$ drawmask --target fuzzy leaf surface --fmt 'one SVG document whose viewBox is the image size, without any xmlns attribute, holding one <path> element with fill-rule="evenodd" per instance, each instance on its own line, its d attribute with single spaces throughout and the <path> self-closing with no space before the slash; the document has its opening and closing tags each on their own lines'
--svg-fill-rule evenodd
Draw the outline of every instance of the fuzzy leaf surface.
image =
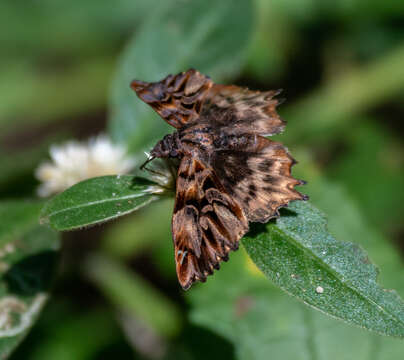
<svg viewBox="0 0 404 360">
<path fill-rule="evenodd" d="M 333 317 L 384 335 L 404 337 L 404 303 L 395 291 L 383 289 L 376 281 L 378 271 L 362 248 L 356 244 L 338 241 L 328 232 L 326 218 L 318 209 L 306 202 L 295 202 L 281 212 L 281 218 L 264 225 L 255 225 L 243 240 L 246 250 L 256 265 L 265 275 L 286 292 L 307 304 Z"/>
<path fill-rule="evenodd" d="M 159 197 L 155 194 L 161 190 L 157 184 L 146 179 L 128 175 L 120 175 L 116 176 L 105 176 L 88 179 L 77 184 L 51 199 L 43 208 L 41 214 L 41 222 L 49 225 L 59 231 L 76 229 L 114 219 L 134 211 L 148 204 Z"/>
</svg>

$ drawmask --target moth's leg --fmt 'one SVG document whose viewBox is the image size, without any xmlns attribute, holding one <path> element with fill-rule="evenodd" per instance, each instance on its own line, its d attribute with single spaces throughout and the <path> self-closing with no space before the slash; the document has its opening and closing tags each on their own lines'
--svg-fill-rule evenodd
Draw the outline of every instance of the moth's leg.
<svg viewBox="0 0 404 360">
<path fill-rule="evenodd" d="M 145 170 L 153 174 L 165 177 L 167 175 L 156 170 L 146 167 L 146 165 L 152 161 L 157 157 L 153 156 L 149 158 L 140 166 L 140 170 Z"/>
<path fill-rule="evenodd" d="M 147 164 L 155 159 L 155 156 L 151 156 L 153 157 L 149 157 L 140 167 L 140 170 L 144 170 L 142 169 L 149 170 L 146 167 Z"/>
<path fill-rule="evenodd" d="M 160 172 L 146 167 L 144 167 L 144 171 L 145 170 L 151 173 L 156 175 L 163 176 L 163 177 L 167 175 L 165 174 Z"/>
</svg>

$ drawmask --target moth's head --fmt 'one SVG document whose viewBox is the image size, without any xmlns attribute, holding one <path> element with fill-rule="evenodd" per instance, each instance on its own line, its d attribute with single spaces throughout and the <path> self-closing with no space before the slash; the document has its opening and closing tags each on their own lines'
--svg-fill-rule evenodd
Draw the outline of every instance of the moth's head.
<svg viewBox="0 0 404 360">
<path fill-rule="evenodd" d="M 149 104 L 153 104 L 168 100 L 169 95 L 167 91 L 167 88 L 163 82 L 146 82 L 138 80 L 133 80 L 130 85 L 132 89 L 136 92 L 137 96 L 143 101 Z"/>
</svg>

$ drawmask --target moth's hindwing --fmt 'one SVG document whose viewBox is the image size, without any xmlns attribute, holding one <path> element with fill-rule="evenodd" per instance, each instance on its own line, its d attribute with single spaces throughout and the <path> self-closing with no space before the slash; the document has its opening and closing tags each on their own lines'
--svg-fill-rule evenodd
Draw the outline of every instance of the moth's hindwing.
<svg viewBox="0 0 404 360">
<path fill-rule="evenodd" d="M 219 269 L 221 261 L 227 261 L 229 252 L 238 248 L 240 238 L 248 231 L 248 221 L 240 205 L 227 194 L 214 172 L 202 160 L 195 157 L 183 157 L 178 172 L 176 197 L 172 225 L 172 229 L 175 253 L 176 268 L 179 281 L 183 288 L 188 289 L 196 280 L 205 281 L 207 276 L 213 273 L 213 269 Z"/>
</svg>

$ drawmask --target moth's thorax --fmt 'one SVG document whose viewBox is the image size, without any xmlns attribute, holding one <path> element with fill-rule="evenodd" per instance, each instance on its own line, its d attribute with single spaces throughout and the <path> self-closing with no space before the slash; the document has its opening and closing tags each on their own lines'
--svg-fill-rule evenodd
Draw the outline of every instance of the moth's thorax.
<svg viewBox="0 0 404 360">
<path fill-rule="evenodd" d="M 248 150 L 248 147 L 255 146 L 258 139 L 257 135 L 253 134 L 249 134 L 237 135 L 229 133 L 222 128 L 214 128 L 202 123 L 200 123 L 185 128 L 166 136 L 156 144 L 151 153 L 152 156 L 163 158 L 181 158 L 185 155 L 192 155 L 201 150 L 206 153 L 221 150 Z"/>
<path fill-rule="evenodd" d="M 179 131 L 179 137 L 182 145 L 184 146 L 184 150 L 191 150 L 195 147 L 201 147 L 205 149 L 211 149 L 214 145 L 214 140 L 216 131 L 212 127 L 207 125 L 203 123 L 198 123 L 191 126 L 186 127 Z"/>
<path fill-rule="evenodd" d="M 255 145 L 258 139 L 256 134 L 233 134 L 228 128 L 222 127 L 214 127 L 204 124 L 202 122 L 179 131 L 179 138 L 182 145 L 190 144 L 194 147 L 200 147 L 204 150 L 212 151 L 225 150 L 246 150 L 248 146 Z"/>
</svg>

